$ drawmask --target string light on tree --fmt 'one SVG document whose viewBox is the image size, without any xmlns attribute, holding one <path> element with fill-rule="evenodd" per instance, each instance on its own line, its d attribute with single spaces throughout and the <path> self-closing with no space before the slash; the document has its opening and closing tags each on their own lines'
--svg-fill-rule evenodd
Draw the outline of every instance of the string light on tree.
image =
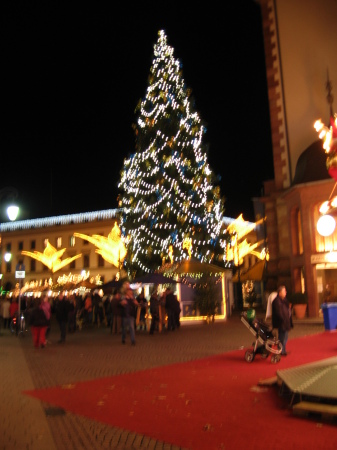
<svg viewBox="0 0 337 450">
<path fill-rule="evenodd" d="M 221 254 L 220 237 L 223 212 L 223 201 L 220 196 L 220 190 L 215 184 L 215 178 L 207 162 L 207 153 L 203 140 L 205 128 L 190 99 L 191 91 L 186 88 L 181 71 L 181 64 L 173 55 L 173 48 L 167 45 L 167 37 L 164 31 L 159 31 L 157 42 L 154 46 L 154 57 L 150 71 L 149 83 L 145 98 L 139 102 L 137 109 L 137 119 L 134 129 L 136 137 L 136 152 L 125 160 L 119 185 L 121 190 L 120 205 L 123 211 L 121 222 L 121 229 L 125 237 L 128 252 L 125 263 L 129 273 L 148 272 L 158 269 L 168 254 L 172 262 L 178 262 L 191 256 L 205 262 L 211 262 L 214 254 Z M 186 248 L 186 238 L 189 244 Z"/>
</svg>

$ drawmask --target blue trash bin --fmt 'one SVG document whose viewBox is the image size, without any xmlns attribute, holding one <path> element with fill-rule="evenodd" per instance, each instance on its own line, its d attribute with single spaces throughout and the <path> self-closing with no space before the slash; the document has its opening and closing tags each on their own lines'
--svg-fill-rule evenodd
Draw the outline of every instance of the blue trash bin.
<svg viewBox="0 0 337 450">
<path fill-rule="evenodd" d="M 336 330 L 337 326 L 337 303 L 324 303 L 320 306 L 322 307 L 324 321 L 324 325 L 326 330 Z"/>
</svg>

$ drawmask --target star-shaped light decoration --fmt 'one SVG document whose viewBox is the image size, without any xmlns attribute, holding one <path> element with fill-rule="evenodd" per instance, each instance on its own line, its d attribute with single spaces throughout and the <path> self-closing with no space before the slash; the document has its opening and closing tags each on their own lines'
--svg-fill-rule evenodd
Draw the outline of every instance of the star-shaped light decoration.
<svg viewBox="0 0 337 450">
<path fill-rule="evenodd" d="M 247 239 L 240 240 L 252 231 L 265 220 L 264 218 L 254 223 L 246 221 L 245 222 L 241 213 L 237 219 L 236 219 L 227 227 L 226 232 L 230 234 L 231 238 L 231 242 L 226 248 L 226 261 L 233 261 L 235 265 L 242 264 L 243 262 L 243 258 L 249 254 L 253 254 L 260 259 L 265 259 L 269 260 L 269 255 L 267 250 L 265 247 L 259 252 L 256 251 L 256 248 L 266 243 L 262 240 L 253 244 L 248 243 Z"/>
<path fill-rule="evenodd" d="M 191 257 L 192 247 L 192 239 L 190 238 L 185 238 L 183 242 L 183 249 L 186 249 L 188 253 L 189 257 L 188 259 L 192 258 Z"/>
<path fill-rule="evenodd" d="M 41 262 L 45 265 L 54 273 L 64 267 L 68 265 L 73 261 L 81 257 L 81 254 L 61 260 L 62 257 L 66 249 L 57 250 L 48 242 L 46 247 L 43 253 L 36 251 L 32 252 L 26 251 L 22 251 L 21 254 L 28 256 L 37 260 Z"/>
<path fill-rule="evenodd" d="M 121 264 L 125 258 L 127 251 L 121 237 L 121 232 L 116 222 L 114 226 L 107 238 L 103 236 L 94 234 L 95 235 L 90 236 L 80 233 L 74 233 L 74 236 L 86 240 L 94 245 L 98 248 L 95 251 L 103 257 L 103 259 L 110 263 L 119 268 Z"/>
</svg>

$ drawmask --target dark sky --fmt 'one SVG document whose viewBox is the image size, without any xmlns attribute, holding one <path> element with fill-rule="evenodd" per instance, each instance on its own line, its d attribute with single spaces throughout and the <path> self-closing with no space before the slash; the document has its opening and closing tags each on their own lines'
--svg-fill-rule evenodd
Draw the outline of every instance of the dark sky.
<svg viewBox="0 0 337 450">
<path fill-rule="evenodd" d="M 274 178 L 260 9 L 254 0 L 237 0 L 224 4 L 211 1 L 198 6 L 196 2 L 125 2 L 125 7 L 113 2 L 78 3 L 78 7 L 58 6 L 56 1 L 26 2 L 9 2 L 2 16 L 2 102 L 3 118 L 1 140 L 1 187 L 12 186 L 18 189 L 21 208 L 21 219 L 44 217 L 51 215 L 84 212 L 117 207 L 118 183 L 124 159 L 134 151 L 134 135 L 131 126 L 136 119 L 134 111 L 139 99 L 145 96 L 158 30 L 164 29 L 175 56 L 182 64 L 183 76 L 186 86 L 192 89 L 196 110 L 207 125 L 205 141 L 209 146 L 208 161 L 215 174 L 221 176 L 221 192 L 225 199 L 225 215 L 235 217 L 242 212 L 245 219 L 254 220 L 251 198 L 260 195 L 263 181 Z"/>
</svg>

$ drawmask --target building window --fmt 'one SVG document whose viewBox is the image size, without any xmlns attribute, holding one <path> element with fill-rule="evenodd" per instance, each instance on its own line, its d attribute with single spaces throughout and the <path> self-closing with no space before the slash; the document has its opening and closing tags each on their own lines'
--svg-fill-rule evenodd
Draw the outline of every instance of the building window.
<svg viewBox="0 0 337 450">
<path fill-rule="evenodd" d="M 8 261 L 6 264 L 6 273 L 11 273 L 11 266 L 12 268 L 11 264 L 11 261 Z"/>
<path fill-rule="evenodd" d="M 75 245 L 75 236 L 71 236 L 69 240 L 69 245 L 70 247 L 74 247 Z"/>
<path fill-rule="evenodd" d="M 35 259 L 31 259 L 30 262 L 30 272 L 35 272 L 36 270 L 36 261 Z"/>
<path fill-rule="evenodd" d="M 36 248 L 36 241 L 34 240 L 31 241 L 30 249 L 33 250 Z"/>
<path fill-rule="evenodd" d="M 104 259 L 99 253 L 98 258 L 98 267 L 104 267 Z"/>
<path fill-rule="evenodd" d="M 56 248 L 58 248 L 58 249 L 62 247 L 62 237 L 58 237 L 56 240 Z"/>
<path fill-rule="evenodd" d="M 297 256 L 299 255 L 303 255 L 303 240 L 302 225 L 302 221 L 301 212 L 299 208 L 294 208 L 291 212 L 291 231 L 292 247 L 293 255 Z"/>
<path fill-rule="evenodd" d="M 298 210 L 297 215 L 297 224 L 298 242 L 298 254 L 301 255 L 303 254 L 303 242 L 302 223 L 301 212 L 302 211 Z"/>
<path fill-rule="evenodd" d="M 6 246 L 6 253 L 11 253 L 11 243 L 7 243 Z"/>
<path fill-rule="evenodd" d="M 71 262 L 69 266 L 70 269 L 75 269 L 76 267 L 76 260 L 75 260 L 71 261 Z"/>
<path fill-rule="evenodd" d="M 48 237 L 47 239 L 46 237 L 43 241 L 43 248 L 46 248 L 49 241 Z"/>
<path fill-rule="evenodd" d="M 83 254 L 83 268 L 89 268 L 90 266 L 90 256 L 89 254 L 85 254 L 84 256 Z"/>
<path fill-rule="evenodd" d="M 19 241 L 18 246 L 18 251 L 22 251 L 23 249 L 23 241 Z"/>
</svg>

